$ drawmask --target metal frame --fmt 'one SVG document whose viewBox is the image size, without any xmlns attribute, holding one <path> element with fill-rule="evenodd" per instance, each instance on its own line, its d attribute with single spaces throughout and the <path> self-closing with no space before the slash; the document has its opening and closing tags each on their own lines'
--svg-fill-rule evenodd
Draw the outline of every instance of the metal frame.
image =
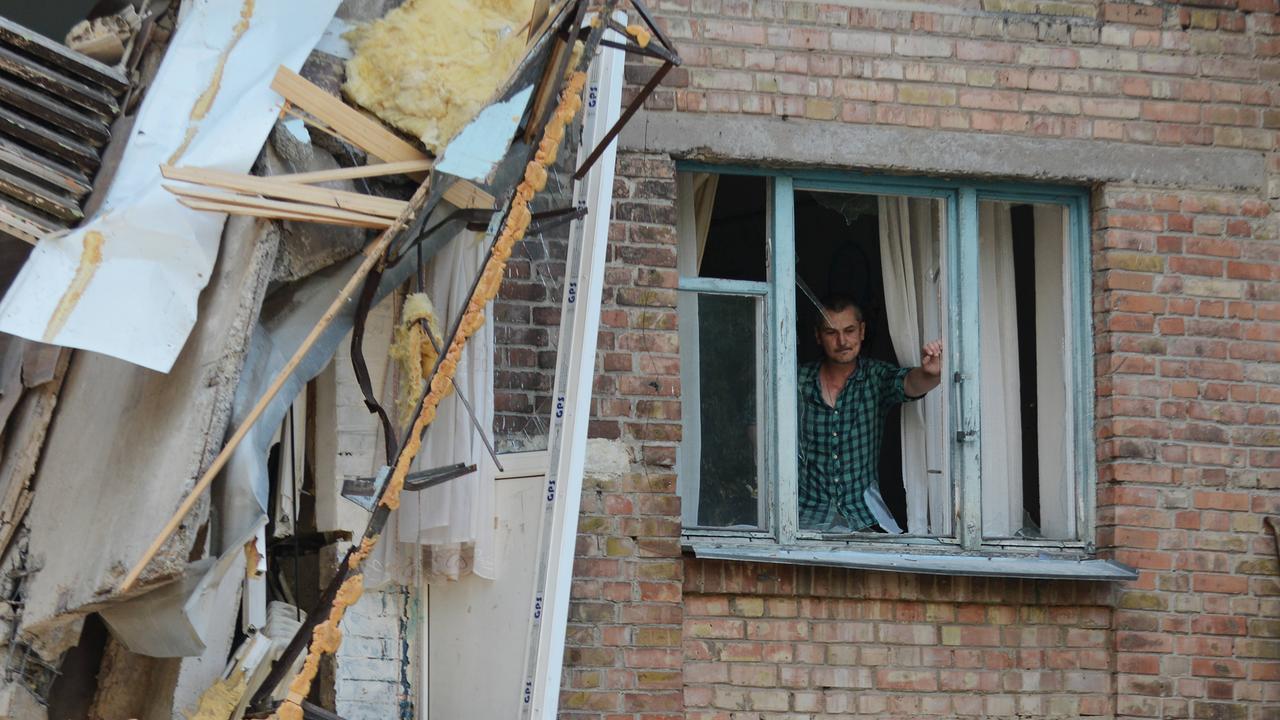
<svg viewBox="0 0 1280 720">
<path fill-rule="evenodd" d="M 947 310 L 946 315 L 951 390 L 950 413 L 945 430 L 951 446 L 950 464 L 955 507 L 959 510 L 955 537 L 942 537 L 859 533 L 837 538 L 797 530 L 795 445 L 798 431 L 794 403 L 784 401 L 785 392 L 770 393 L 771 408 L 768 416 L 771 458 L 761 479 L 761 490 L 776 493 L 770 525 L 759 533 L 697 527 L 683 532 L 684 541 L 699 555 L 744 553 L 754 558 L 770 546 L 781 562 L 796 562 L 807 553 L 864 550 L 882 552 L 886 562 L 871 564 L 890 567 L 926 548 L 949 557 L 1048 554 L 1058 559 L 1086 557 L 1095 550 L 1096 473 L 1094 460 L 1091 283 L 1089 268 L 1088 189 L 1027 183 L 965 182 L 943 178 L 890 176 L 825 170 L 781 169 L 681 161 L 678 171 L 762 176 L 768 179 L 767 243 L 768 281 L 759 282 L 680 276 L 679 291 L 768 296 L 765 332 L 773 338 L 769 363 L 774 388 L 796 387 L 796 304 L 793 288 L 795 280 L 794 191 L 798 189 L 847 193 L 935 198 L 944 202 Z M 978 204 L 987 200 L 1064 206 L 1067 216 L 1069 326 L 1075 341 L 1069 349 L 1072 383 L 1068 395 L 1072 417 L 1077 540 L 983 539 L 981 523 L 981 438 L 979 427 L 981 366 L 978 313 L 959 310 L 978 306 Z M 1065 573 L 1069 576 L 1127 579 L 1131 571 L 1120 568 Z M 1001 565 L 1006 570 L 989 574 L 1036 575 L 1021 566 Z"/>
</svg>

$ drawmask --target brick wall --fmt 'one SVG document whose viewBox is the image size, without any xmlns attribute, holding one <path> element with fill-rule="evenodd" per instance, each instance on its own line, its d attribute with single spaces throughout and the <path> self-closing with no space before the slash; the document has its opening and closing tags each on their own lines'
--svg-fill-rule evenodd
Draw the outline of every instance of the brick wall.
<svg viewBox="0 0 1280 720">
<path fill-rule="evenodd" d="M 1280 568 L 1262 517 L 1280 513 L 1280 253 L 1272 211 L 1280 189 L 1276 144 L 1280 25 L 1276 0 L 1129 3 L 1088 1 L 938 0 L 900 10 L 797 1 L 655 0 L 651 7 L 686 61 L 648 102 L 645 113 L 707 113 L 721 116 L 726 134 L 741 115 L 981 133 L 1260 152 L 1266 159 L 1269 188 L 1247 192 L 1078 182 L 1092 187 L 1099 551 L 1141 569 L 1139 580 L 1121 585 L 966 579 L 695 561 L 671 564 L 679 514 L 670 473 L 679 434 L 678 351 L 674 326 L 674 216 L 670 158 L 653 154 L 620 153 L 593 433 L 629 446 L 646 481 L 587 487 L 584 499 L 564 714 L 576 718 L 781 718 L 856 714 L 863 717 L 949 716 L 1271 718 L 1280 713 Z M 661 690 L 638 692 L 640 672 L 657 665 L 683 679 L 684 696 L 675 706 Z M 644 572 L 660 574 L 668 595 L 644 596 Z M 633 62 L 626 73 L 633 92 L 655 66 Z M 637 540 L 666 538 L 652 561 Z M 682 659 L 665 629 L 681 627 Z"/>
<path fill-rule="evenodd" d="M 699 561 L 686 564 L 684 609 L 685 697 L 688 720 L 725 720 L 745 712 L 748 716 L 1035 717 L 1109 716 L 1112 711 L 1112 615 L 1107 584 L 907 575 L 787 566 Z"/>
<path fill-rule="evenodd" d="M 1280 253 L 1268 204 L 1259 198 L 1238 195 L 1109 188 L 1095 195 L 1094 238 L 1100 545 L 1143 572 L 1140 579 L 1118 590 L 1116 605 L 1117 712 L 1123 716 L 1231 718 L 1265 717 L 1280 712 L 1280 573 L 1273 539 L 1263 528 L 1263 518 L 1280 510 L 1280 286 Z"/>
<path fill-rule="evenodd" d="M 679 547 L 680 509 L 672 467 L 680 435 L 679 372 L 675 332 L 674 164 L 667 158 L 620 154 L 608 253 L 590 435 L 624 444 L 635 461 L 634 472 L 619 477 L 587 476 L 584 482 L 568 634 L 561 711 L 564 717 L 646 718 L 650 720 L 682 717 L 681 582 L 683 570 Z"/>
</svg>

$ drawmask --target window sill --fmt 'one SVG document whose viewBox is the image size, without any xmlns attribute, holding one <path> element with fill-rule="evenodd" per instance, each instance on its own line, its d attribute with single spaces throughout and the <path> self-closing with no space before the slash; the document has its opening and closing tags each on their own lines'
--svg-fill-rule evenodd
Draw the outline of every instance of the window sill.
<svg viewBox="0 0 1280 720">
<path fill-rule="evenodd" d="M 1128 581 L 1137 579 L 1138 573 L 1130 567 L 1114 561 L 1037 555 L 990 555 L 927 553 L 880 550 L 854 550 L 847 547 L 799 546 L 782 547 L 774 545 L 714 542 L 703 538 L 685 538 L 682 545 L 697 558 L 837 567 L 856 569 L 958 576 L 983 576 L 1073 580 Z"/>
</svg>

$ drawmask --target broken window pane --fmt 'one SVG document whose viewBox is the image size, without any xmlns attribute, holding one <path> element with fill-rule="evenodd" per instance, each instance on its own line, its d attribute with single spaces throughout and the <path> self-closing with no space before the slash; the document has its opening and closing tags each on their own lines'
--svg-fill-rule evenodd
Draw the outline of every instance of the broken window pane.
<svg viewBox="0 0 1280 720">
<path fill-rule="evenodd" d="M 700 373 L 692 386 L 685 385 L 686 411 L 697 416 L 687 417 L 685 441 L 681 448 L 681 466 L 696 470 L 697 481 L 689 500 L 696 509 L 696 521 L 687 524 L 708 527 L 759 527 L 763 518 L 760 479 L 763 428 L 761 406 L 762 361 L 759 350 L 761 346 L 762 306 L 761 298 L 729 295 L 703 294 L 697 295 L 696 349 L 683 355 L 684 362 L 696 362 Z"/>
<path fill-rule="evenodd" d="M 535 220 L 525 237 L 515 245 L 506 269 L 500 292 L 493 305 L 495 327 L 494 386 L 494 443 L 500 453 L 545 450 L 548 445 L 550 418 L 570 227 L 567 222 L 539 229 L 543 221 Z M 566 133 L 566 146 L 559 154 L 555 165 L 549 168 L 546 189 L 534 197 L 530 210 L 535 214 L 572 206 L 572 176 L 576 155 L 577 133 Z"/>
<path fill-rule="evenodd" d="M 701 277 L 756 281 L 766 281 L 766 182 L 764 177 L 705 174 L 697 173 L 692 176 L 693 192 L 694 238 L 696 242 L 696 260 L 689 274 Z"/>
<path fill-rule="evenodd" d="M 1068 217 L 1063 206 L 981 202 L 979 208 L 979 244 L 982 381 L 981 402 L 983 529 L 985 538 L 1076 538 L 1072 410 L 1067 389 L 1070 383 L 1070 297 L 1065 268 Z"/>
</svg>

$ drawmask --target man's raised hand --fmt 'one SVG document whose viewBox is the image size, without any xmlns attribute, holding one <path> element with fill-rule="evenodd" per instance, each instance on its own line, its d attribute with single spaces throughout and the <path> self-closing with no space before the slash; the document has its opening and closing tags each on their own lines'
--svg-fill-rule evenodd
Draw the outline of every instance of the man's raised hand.
<svg viewBox="0 0 1280 720">
<path fill-rule="evenodd" d="M 935 340 L 923 346 L 922 353 L 921 369 L 930 375 L 936 376 L 940 374 L 942 369 L 942 362 L 943 344 L 941 340 Z"/>
</svg>

